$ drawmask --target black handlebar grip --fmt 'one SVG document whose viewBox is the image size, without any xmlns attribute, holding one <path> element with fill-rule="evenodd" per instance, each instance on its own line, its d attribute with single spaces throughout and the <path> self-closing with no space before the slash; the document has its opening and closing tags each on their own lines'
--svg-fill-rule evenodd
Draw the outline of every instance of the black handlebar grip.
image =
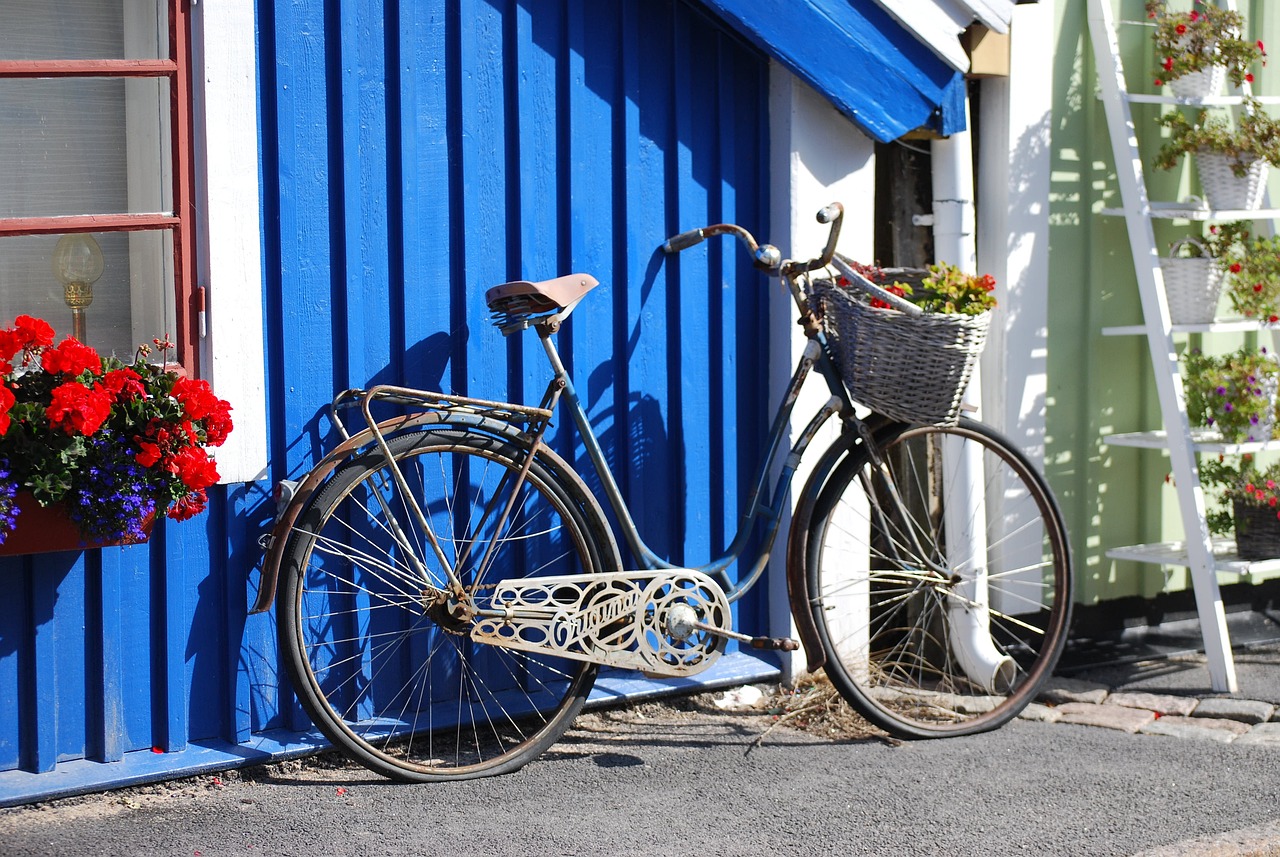
<svg viewBox="0 0 1280 857">
<path fill-rule="evenodd" d="M 705 236 L 702 228 L 698 228 L 681 233 L 668 239 L 663 246 L 664 251 L 669 254 L 679 252 L 700 243 L 704 240 Z"/>
</svg>

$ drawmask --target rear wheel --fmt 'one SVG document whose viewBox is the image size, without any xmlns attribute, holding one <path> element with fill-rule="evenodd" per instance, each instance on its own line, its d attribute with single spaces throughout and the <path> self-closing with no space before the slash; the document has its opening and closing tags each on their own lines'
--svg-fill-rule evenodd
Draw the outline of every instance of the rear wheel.
<svg viewBox="0 0 1280 857">
<path fill-rule="evenodd" d="M 998 727 L 1019 713 L 1050 675 L 1064 645 L 1071 607 L 1072 575 L 1065 528 L 1049 488 L 1026 458 L 989 427 L 963 419 L 958 426 L 888 427 L 878 437 L 880 468 L 862 443 L 852 447 L 821 488 L 812 512 L 806 557 L 809 601 L 826 657 L 826 672 L 844 697 L 874 724 L 900 737 L 922 738 L 974 733 Z"/>
<path fill-rule="evenodd" d="M 339 468 L 300 513 L 283 556 L 278 611 L 281 648 L 300 703 L 326 737 L 355 761 L 386 776 L 411 781 L 458 779 L 512 772 L 540 754 L 559 738 L 580 710 L 595 679 L 596 667 L 589 663 L 472 642 L 466 610 L 433 601 L 430 594 L 447 587 L 444 564 L 454 567 L 476 607 L 483 609 L 500 580 L 618 570 L 617 553 L 596 505 L 550 461 L 539 457 L 513 492 L 526 452 L 504 440 L 455 430 L 433 430 L 395 437 L 388 446 L 428 524 L 421 526 L 381 451 L 367 452 Z"/>
</svg>

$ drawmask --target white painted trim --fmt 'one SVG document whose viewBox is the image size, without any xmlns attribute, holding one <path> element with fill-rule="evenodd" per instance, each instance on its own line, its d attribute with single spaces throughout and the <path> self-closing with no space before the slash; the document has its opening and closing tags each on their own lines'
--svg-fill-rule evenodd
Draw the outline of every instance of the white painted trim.
<svg viewBox="0 0 1280 857">
<path fill-rule="evenodd" d="M 980 127 L 977 244 L 978 270 L 996 277 L 1001 302 L 983 356 L 983 420 L 1003 431 L 1039 465 L 1043 467 L 1047 386 L 1047 349 L 1049 246 L 1050 137 L 1052 97 L 1043 56 L 1044 45 L 1052 43 L 1054 22 L 1053 0 L 1042 0 L 1037 4 L 1016 7 L 1011 33 L 1011 76 L 982 80 Z"/>
<path fill-rule="evenodd" d="M 253 0 L 220 0 L 192 5 L 196 133 L 197 235 L 200 242 L 198 284 L 207 289 L 206 336 L 202 349 L 202 373 L 218 395 L 232 403 L 235 428 L 226 444 L 215 451 L 222 483 L 266 478 L 267 444 L 260 203 L 255 26 Z"/>
<path fill-rule="evenodd" d="M 846 211 L 839 246 L 840 251 L 858 260 L 873 260 L 874 210 L 874 142 L 817 93 L 777 63 L 770 63 L 771 186 L 770 232 L 766 239 L 779 247 L 784 257 L 811 258 L 823 248 L 829 229 L 815 220 L 816 211 L 834 201 L 843 202 Z M 798 357 L 807 342 L 796 322 L 796 310 L 785 288 L 770 288 L 770 407 L 780 399 Z M 775 549 L 769 579 L 770 635 L 794 637 L 785 584 L 786 522 Z M 807 383 L 797 403 L 789 437 L 794 440 L 830 395 L 820 378 Z M 837 437 L 838 427 L 831 421 L 814 441 L 793 483 L 793 503 L 819 454 Z M 784 680 L 789 681 L 804 664 L 803 656 L 780 652 Z"/>
</svg>

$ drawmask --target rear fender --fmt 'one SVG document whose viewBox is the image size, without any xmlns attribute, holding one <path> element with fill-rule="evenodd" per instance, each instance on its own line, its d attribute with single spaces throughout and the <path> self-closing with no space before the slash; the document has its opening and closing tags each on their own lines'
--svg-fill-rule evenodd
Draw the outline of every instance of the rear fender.
<svg viewBox="0 0 1280 857">
<path fill-rule="evenodd" d="M 296 487 L 291 501 L 279 514 L 265 543 L 267 547 L 256 599 L 250 610 L 251 614 L 263 613 L 272 607 L 276 591 L 280 564 L 296 519 L 312 495 L 321 488 L 338 467 L 376 442 L 375 431 L 371 428 L 356 434 L 339 445 L 319 462 Z M 439 412 L 423 412 L 393 418 L 378 424 L 378 432 L 387 437 L 417 429 L 450 428 L 465 428 L 493 435 L 526 448 L 532 443 L 530 436 L 509 423 L 482 416 L 452 414 Z"/>
</svg>

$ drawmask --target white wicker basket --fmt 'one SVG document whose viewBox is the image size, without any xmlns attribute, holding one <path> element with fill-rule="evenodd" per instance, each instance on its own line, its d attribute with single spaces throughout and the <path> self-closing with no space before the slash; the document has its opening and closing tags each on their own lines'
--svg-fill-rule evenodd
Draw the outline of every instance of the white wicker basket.
<svg viewBox="0 0 1280 857">
<path fill-rule="evenodd" d="M 1248 170 L 1244 177 L 1236 176 L 1232 168 L 1232 159 L 1225 155 L 1214 152 L 1197 152 L 1195 158 L 1202 188 L 1210 208 L 1216 210 L 1255 210 L 1260 208 L 1266 188 L 1268 163 L 1259 159 L 1245 160 Z"/>
<path fill-rule="evenodd" d="M 1223 271 L 1216 261 L 1210 257 L 1198 241 L 1188 238 L 1175 244 L 1169 257 L 1160 260 L 1171 321 L 1174 324 L 1193 324 L 1208 323 L 1214 320 L 1223 282 Z M 1193 244 L 1201 249 L 1200 257 L 1183 257 L 1176 255 L 1185 244 Z"/>
<path fill-rule="evenodd" d="M 1185 98 L 1202 98 L 1219 95 L 1222 91 L 1226 75 L 1226 68 L 1222 66 L 1211 66 L 1204 70 L 1192 72 L 1167 82 L 1167 85 L 1174 96 Z"/>
<path fill-rule="evenodd" d="M 954 424 L 958 418 L 961 398 L 985 341 L 991 315 L 990 311 L 977 315 L 930 313 L 912 317 L 895 310 L 871 307 L 862 297 L 824 280 L 815 282 L 815 292 L 822 310 L 824 331 L 849 395 L 856 401 L 894 419 L 919 424 Z M 906 281 L 911 278 L 895 271 L 895 278 Z M 916 272 L 917 279 L 928 272 Z"/>
</svg>

